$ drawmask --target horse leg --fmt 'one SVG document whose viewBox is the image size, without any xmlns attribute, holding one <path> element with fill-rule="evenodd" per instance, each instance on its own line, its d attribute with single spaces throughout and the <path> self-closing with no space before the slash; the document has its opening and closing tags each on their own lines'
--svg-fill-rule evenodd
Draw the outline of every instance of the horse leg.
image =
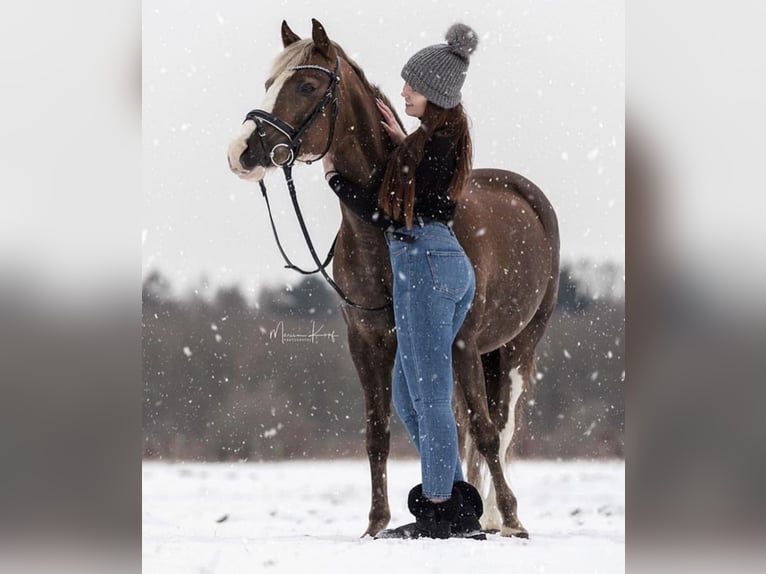
<svg viewBox="0 0 766 574">
<path fill-rule="evenodd" d="M 365 329 L 370 329 L 370 322 L 351 320 L 352 311 L 344 307 L 344 314 L 347 323 L 349 349 L 358 374 L 364 395 L 366 408 L 366 449 L 370 467 L 371 479 L 371 503 L 368 519 L 368 527 L 362 536 L 367 535 L 373 536 L 385 528 L 390 520 L 390 511 L 387 484 L 387 463 L 390 445 L 391 390 L 391 375 L 396 346 L 396 340 L 392 333 L 387 336 L 375 336 Z"/>
<path fill-rule="evenodd" d="M 481 492 L 481 480 L 480 473 L 483 460 L 475 447 L 471 437 L 468 411 L 462 390 L 456 379 L 453 396 L 458 434 L 460 460 L 465 462 L 465 473 L 466 481 L 474 485 Z"/>
<path fill-rule="evenodd" d="M 523 413 L 523 404 L 520 400 L 522 395 L 528 396 L 533 393 L 536 382 L 536 349 L 542 337 L 556 301 L 552 298 L 558 288 L 555 283 L 547 292 L 545 298 L 537 312 L 521 332 L 510 342 L 498 349 L 498 361 L 496 365 L 499 385 L 493 390 L 489 384 L 490 405 L 493 421 L 500 430 L 500 453 L 502 460 L 506 461 L 510 458 L 513 435 L 520 424 Z M 495 529 L 500 522 L 499 500 L 492 500 L 497 498 L 492 482 L 485 507 L 486 529 Z M 501 407 L 508 396 L 507 409 L 493 407 Z M 489 364 L 484 360 L 485 376 Z"/>
<path fill-rule="evenodd" d="M 452 352 L 459 358 L 455 363 L 455 373 L 460 385 L 467 410 L 472 440 L 486 462 L 491 478 L 498 509 L 502 519 L 500 533 L 504 536 L 528 537 L 528 533 L 517 518 L 517 500 L 506 481 L 504 473 L 504 452 L 501 457 L 500 433 L 491 419 L 481 357 L 475 342 L 470 343 L 464 342 L 462 349 L 455 347 Z"/>
<path fill-rule="evenodd" d="M 373 536 L 384 529 L 390 521 L 390 512 L 387 485 L 387 463 L 390 445 L 390 380 L 375 380 L 371 388 L 365 390 L 365 400 L 367 413 L 366 428 L 366 448 L 370 467 L 371 479 L 371 504 L 368 519 L 368 526 L 363 535 Z M 376 379 L 383 379 L 383 375 L 378 375 Z"/>
<path fill-rule="evenodd" d="M 475 486 L 483 493 L 484 481 L 485 477 L 482 471 L 486 469 L 486 465 L 469 432 L 465 432 L 462 438 L 463 450 L 461 454 L 466 463 L 466 480 Z M 493 389 L 496 385 L 496 381 L 498 374 L 498 351 L 494 350 L 481 356 L 482 366 L 487 394 L 491 420 L 495 419 L 493 411 L 491 397 L 495 395 Z M 463 413 L 466 409 L 464 399 L 460 393 L 456 393 L 456 397 L 460 399 L 458 403 L 459 411 Z M 465 421 L 466 431 L 468 430 L 468 415 L 462 414 L 460 419 Z"/>
<path fill-rule="evenodd" d="M 526 386 L 530 384 L 529 380 L 530 372 L 527 368 L 521 369 L 514 365 L 515 356 L 514 348 L 510 343 L 492 352 L 496 359 L 491 362 L 483 360 L 484 372 L 487 382 L 488 398 L 491 419 L 499 431 L 499 456 L 503 469 L 509 460 L 514 434 L 518 426 L 519 400 Z M 503 522 L 494 481 L 490 485 L 482 523 L 485 529 L 502 531 Z"/>
</svg>

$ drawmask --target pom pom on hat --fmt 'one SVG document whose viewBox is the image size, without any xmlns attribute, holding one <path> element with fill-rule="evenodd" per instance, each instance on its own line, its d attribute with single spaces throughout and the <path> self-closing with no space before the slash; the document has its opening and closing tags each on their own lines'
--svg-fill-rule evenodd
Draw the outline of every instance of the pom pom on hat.
<svg viewBox="0 0 766 574">
<path fill-rule="evenodd" d="M 470 27 L 462 23 L 456 23 L 449 28 L 445 35 L 445 39 L 453 52 L 467 60 L 471 54 L 475 51 L 478 45 L 478 37 L 475 31 Z"/>
</svg>

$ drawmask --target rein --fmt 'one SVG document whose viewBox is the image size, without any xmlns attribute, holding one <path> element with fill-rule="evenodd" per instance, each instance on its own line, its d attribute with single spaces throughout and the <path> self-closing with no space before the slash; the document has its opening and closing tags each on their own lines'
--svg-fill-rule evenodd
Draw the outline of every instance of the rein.
<svg viewBox="0 0 766 574">
<path fill-rule="evenodd" d="M 333 241 L 323 264 L 318 263 L 319 267 L 311 271 L 305 270 L 292 263 L 284 250 L 280 241 L 277 229 L 274 221 L 266 188 L 263 179 L 259 181 L 261 192 L 266 204 L 271 226 L 277 247 L 286 263 L 285 268 L 293 270 L 305 275 L 309 275 L 314 274 L 326 268 L 332 260 L 337 239 L 337 234 Z M 297 198 L 293 203 L 294 209 L 297 204 Z M 288 182 L 292 182 L 292 178 L 290 173 Z M 292 168 L 284 167 L 285 170 Z M 289 175 L 286 173 L 286 180 Z M 290 187 L 290 183 L 288 183 L 288 188 Z"/>
<path fill-rule="evenodd" d="M 298 201 L 295 186 L 292 176 L 292 168 L 298 157 L 303 135 L 330 103 L 333 107 L 332 119 L 326 147 L 320 156 L 304 162 L 309 165 L 327 154 L 332 144 L 339 107 L 335 91 L 340 79 L 340 62 L 338 57 L 334 71 L 319 65 L 310 64 L 296 66 L 292 70 L 309 69 L 318 70 L 328 74 L 330 78 L 330 83 L 324 95 L 308 118 L 296 129 L 288 123 L 268 112 L 257 109 L 248 113 L 244 121 L 251 120 L 256 124 L 258 137 L 264 152 L 276 167 L 281 167 L 283 171 L 294 210 L 307 246 L 317 268 L 310 271 L 305 270 L 292 263 L 285 252 L 280 241 L 272 213 L 265 184 L 262 178 L 259 182 L 260 188 L 265 200 L 273 233 L 279 250 L 286 263 L 285 267 L 306 275 L 319 272 L 342 299 L 351 307 L 366 311 L 377 311 L 389 308 L 392 304 L 391 298 L 387 297 L 387 303 L 377 307 L 366 307 L 352 301 L 327 273 L 326 268 L 332 260 L 337 239 L 336 235 L 324 262 L 320 262 L 307 228 Z M 266 134 L 262 123 L 267 123 L 285 135 L 290 143 L 280 143 L 275 145 L 270 152 L 266 148 L 265 142 Z M 279 162 L 275 157 L 276 150 L 283 147 L 288 149 L 289 155 L 285 161 Z"/>
</svg>

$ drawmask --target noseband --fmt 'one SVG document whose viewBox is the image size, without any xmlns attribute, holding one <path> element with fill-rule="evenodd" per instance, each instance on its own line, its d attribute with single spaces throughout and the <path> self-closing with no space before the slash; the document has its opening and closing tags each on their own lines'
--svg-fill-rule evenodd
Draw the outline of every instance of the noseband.
<svg viewBox="0 0 766 574">
<path fill-rule="evenodd" d="M 322 158 L 328 151 L 332 143 L 338 112 L 338 103 L 335 91 L 340 80 L 340 61 L 337 57 L 334 71 L 316 64 L 308 64 L 296 66 L 290 70 L 316 70 L 326 73 L 330 79 L 329 85 L 323 96 L 307 118 L 297 129 L 287 122 L 264 110 L 256 109 L 249 112 L 244 121 L 251 120 L 255 123 L 258 137 L 263 150 L 266 155 L 276 167 L 288 167 L 293 165 L 298 157 L 305 133 L 318 117 L 325 112 L 328 105 L 332 104 L 333 109 L 328 140 L 325 148 L 318 158 L 305 162 L 309 164 Z M 279 143 L 273 146 L 271 150 L 267 150 L 265 141 L 266 135 L 263 123 L 268 124 L 280 132 L 288 139 L 289 143 Z M 275 152 L 281 148 L 287 148 L 287 159 L 280 162 L 275 157 Z"/>
</svg>

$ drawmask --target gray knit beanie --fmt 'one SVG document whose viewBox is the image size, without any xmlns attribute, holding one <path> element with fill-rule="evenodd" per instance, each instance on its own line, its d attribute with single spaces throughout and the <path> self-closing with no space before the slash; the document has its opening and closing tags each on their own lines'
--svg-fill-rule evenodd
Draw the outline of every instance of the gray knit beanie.
<svg viewBox="0 0 766 574">
<path fill-rule="evenodd" d="M 441 107 L 449 109 L 459 104 L 461 99 L 461 91 L 468 68 L 470 55 L 474 52 L 478 44 L 478 37 L 473 29 L 461 22 L 451 25 L 445 36 L 447 43 L 428 46 L 412 56 L 402 69 L 401 76 L 414 90 L 420 93 L 433 103 Z"/>
</svg>

